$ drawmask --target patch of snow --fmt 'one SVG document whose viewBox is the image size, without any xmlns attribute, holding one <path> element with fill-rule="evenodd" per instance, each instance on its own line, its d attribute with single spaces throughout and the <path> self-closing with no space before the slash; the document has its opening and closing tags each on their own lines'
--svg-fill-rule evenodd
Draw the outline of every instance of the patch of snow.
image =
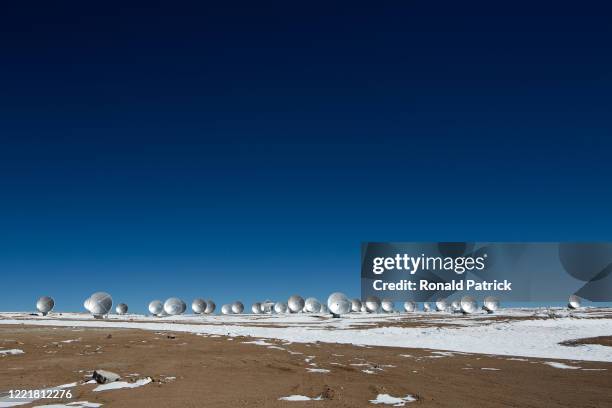
<svg viewBox="0 0 612 408">
<path fill-rule="evenodd" d="M 305 401 L 318 400 L 322 400 L 322 396 L 317 397 L 315 398 L 311 398 L 306 396 L 300 395 L 293 395 L 285 397 L 280 397 L 279 400 L 290 401 Z"/>
<path fill-rule="evenodd" d="M 117 320 L 113 316 L 103 320 L 93 320 L 90 316 L 80 313 L 67 313 L 43 319 L 26 313 L 0 313 L 0 321 L 4 324 L 25 324 L 45 326 L 123 328 L 208 334 L 210 337 L 229 336 L 246 336 L 279 340 L 297 343 L 323 342 L 428 349 L 457 352 L 538 358 L 612 362 L 612 347 L 590 344 L 570 347 L 559 344 L 569 340 L 609 335 L 612 330 L 612 314 L 610 308 L 584 308 L 579 311 L 570 312 L 562 308 L 517 308 L 499 310 L 493 319 L 485 313 L 476 313 L 467 317 L 449 315 L 431 322 L 431 314 L 419 313 L 391 316 L 380 314 L 349 314 L 340 319 L 322 318 L 305 314 L 293 315 L 272 315 L 261 317 L 247 315 L 225 316 L 173 316 L 171 320 L 135 315 L 128 321 Z M 418 327 L 379 326 L 381 322 L 399 321 L 418 323 Z M 552 309 L 556 318 L 547 318 Z M 522 320 L 512 319 L 520 316 Z"/>
<path fill-rule="evenodd" d="M 38 408 L 97 408 L 102 406 L 102 404 L 89 402 L 87 401 L 80 401 L 76 402 L 72 402 L 67 404 L 58 404 L 40 405 L 36 407 Z"/>
<path fill-rule="evenodd" d="M 306 368 L 307 371 L 313 373 L 328 373 L 331 371 L 327 369 L 315 368 Z"/>
<path fill-rule="evenodd" d="M 500 369 L 496 368 L 488 368 L 484 367 L 486 368 L 481 368 L 481 370 L 496 371 L 500 371 Z"/>
<path fill-rule="evenodd" d="M 544 362 L 544 364 L 548 365 L 555 368 L 562 369 L 580 369 L 580 367 L 576 366 L 572 366 L 557 362 Z"/>
<path fill-rule="evenodd" d="M 407 395 L 404 397 L 394 397 L 388 394 L 378 394 L 376 399 L 370 401 L 370 403 L 375 404 L 383 404 L 397 406 L 403 406 L 407 403 L 412 402 L 417 400 L 411 395 Z"/>
<path fill-rule="evenodd" d="M 24 351 L 20 349 L 0 349 L 0 355 L 15 355 L 24 354 Z"/>
<path fill-rule="evenodd" d="M 92 390 L 95 392 L 111 390 L 127 388 L 135 388 L 143 386 L 152 382 L 152 380 L 149 376 L 148 378 L 140 379 L 132 383 L 123 381 L 117 381 L 110 383 L 106 384 L 102 384 Z"/>
</svg>

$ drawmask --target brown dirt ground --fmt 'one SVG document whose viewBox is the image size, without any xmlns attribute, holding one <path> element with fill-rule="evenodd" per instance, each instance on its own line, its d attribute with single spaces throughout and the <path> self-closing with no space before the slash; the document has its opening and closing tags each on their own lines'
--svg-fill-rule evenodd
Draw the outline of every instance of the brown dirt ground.
<svg viewBox="0 0 612 408">
<path fill-rule="evenodd" d="M 562 361 L 567 364 L 603 371 L 557 369 L 543 364 L 540 359 L 510 360 L 506 357 L 469 354 L 442 356 L 430 350 L 383 347 L 362 347 L 339 344 L 287 344 L 275 342 L 280 349 L 245 343 L 253 338 L 206 337 L 190 334 L 118 329 L 80 329 L 22 326 L 0 326 L 0 347 L 23 349 L 25 354 L 0 357 L 0 392 L 12 389 L 36 389 L 83 380 L 87 371 L 99 368 L 110 370 L 125 376 L 136 372 L 140 375 L 132 378 L 153 377 L 154 383 L 138 388 L 92 393 L 93 385 L 80 385 L 72 389 L 75 398 L 63 402 L 86 400 L 101 403 L 106 407 L 315 407 L 373 407 L 369 402 L 380 392 L 396 396 L 415 395 L 419 400 L 405 406 L 442 407 L 612 407 L 612 363 Z M 293 402 L 279 401 L 279 397 L 293 395 L 324 396 L 322 401 Z M 24 407 L 56 403 L 62 400 L 40 400 Z M 308 373 L 307 368 L 329 369 L 329 373 Z M 60 343 L 72 339 L 81 339 L 71 343 Z M 498 372 L 481 368 L 498 368 Z M 304 360 L 312 356 L 310 363 Z"/>
</svg>

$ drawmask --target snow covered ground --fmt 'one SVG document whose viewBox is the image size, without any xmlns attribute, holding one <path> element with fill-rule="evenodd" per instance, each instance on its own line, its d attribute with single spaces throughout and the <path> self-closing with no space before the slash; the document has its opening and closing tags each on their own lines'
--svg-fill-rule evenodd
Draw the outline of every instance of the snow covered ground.
<svg viewBox="0 0 612 408">
<path fill-rule="evenodd" d="M 158 318 L 153 316 L 131 315 L 110 315 L 108 319 L 99 320 L 82 313 L 57 313 L 44 317 L 31 315 L 27 313 L 0 313 L 0 324 L 55 326 L 80 328 L 89 327 L 126 328 L 159 331 L 189 332 L 204 335 L 246 336 L 302 343 L 320 342 L 353 344 L 367 346 L 386 346 L 443 350 L 473 353 L 558 359 L 612 362 L 612 347 L 597 345 L 564 346 L 559 343 L 574 339 L 603 336 L 612 336 L 612 309 L 588 308 L 570 312 L 561 308 L 522 308 L 518 309 L 504 309 L 493 315 L 482 313 L 466 316 L 454 315 L 449 313 L 375 314 L 349 314 L 337 320 L 326 316 L 304 314 L 292 315 L 188 315 Z"/>
</svg>

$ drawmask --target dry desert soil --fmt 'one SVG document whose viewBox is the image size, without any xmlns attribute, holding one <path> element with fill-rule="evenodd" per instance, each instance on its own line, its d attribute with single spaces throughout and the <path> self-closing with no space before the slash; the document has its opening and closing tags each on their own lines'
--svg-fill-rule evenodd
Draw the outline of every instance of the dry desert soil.
<svg viewBox="0 0 612 408">
<path fill-rule="evenodd" d="M 375 407 L 370 401 L 382 393 L 401 398 L 411 394 L 416 400 L 405 405 L 417 407 L 612 407 L 612 363 L 561 361 L 565 365 L 581 368 L 563 369 L 544 364 L 552 360 L 440 352 L 431 350 L 384 347 L 364 347 L 342 344 L 289 344 L 270 340 L 253 345 L 254 338 L 201 336 L 193 334 L 121 329 L 62 328 L 0 325 L 0 348 L 24 350 L 23 354 L 0 356 L 0 393 L 13 389 L 37 389 L 88 380 L 92 370 L 104 369 L 119 373 L 127 382 L 149 377 L 154 381 L 138 388 L 93 392 L 96 384 L 83 384 L 72 388 L 73 398 L 61 400 L 40 400 L 22 407 L 82 401 L 100 403 L 107 407 Z M 300 395 L 322 399 L 302 402 L 278 400 L 291 395 Z M 582 343 L 610 344 L 610 338 L 595 338 Z"/>
</svg>

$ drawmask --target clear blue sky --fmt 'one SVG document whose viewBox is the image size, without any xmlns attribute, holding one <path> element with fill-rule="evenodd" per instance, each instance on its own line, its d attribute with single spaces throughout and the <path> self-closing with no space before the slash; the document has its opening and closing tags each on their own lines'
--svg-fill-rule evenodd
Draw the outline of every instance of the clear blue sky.
<svg viewBox="0 0 612 408">
<path fill-rule="evenodd" d="M 610 240 L 612 231 L 612 29 L 609 8 L 582 4 L 489 4 L 473 8 L 464 3 L 287 2 L 210 5 L 201 3 L 147 2 L 140 6 L 42 2 L 36 7 L 15 2 L 3 5 L 0 26 L 0 310 L 32 310 L 34 299 L 43 294 L 55 296 L 58 310 L 78 310 L 89 293 L 103 289 L 140 312 L 151 299 L 179 296 L 190 302 L 194 296 L 212 297 L 219 304 L 233 300 L 284 299 L 294 293 L 323 298 L 336 289 L 357 297 L 361 241 L 528 240 Z"/>
</svg>

